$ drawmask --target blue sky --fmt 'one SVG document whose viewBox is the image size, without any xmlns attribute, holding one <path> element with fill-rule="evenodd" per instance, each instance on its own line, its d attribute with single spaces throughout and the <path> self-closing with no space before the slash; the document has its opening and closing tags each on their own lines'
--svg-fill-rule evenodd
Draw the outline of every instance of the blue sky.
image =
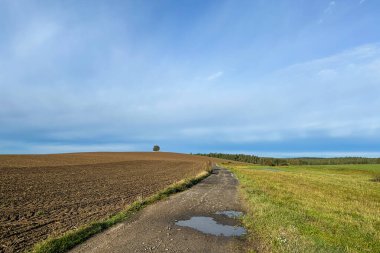
<svg viewBox="0 0 380 253">
<path fill-rule="evenodd" d="M 380 2 L 375 0 L 315 1 L 306 0 L 246 1 L 165 0 L 159 1 L 66 1 L 0 0 L 0 153 L 46 153 L 92 151 L 149 151 L 154 144 L 159 144 L 164 151 L 185 152 L 237 152 L 281 156 L 332 156 L 343 155 L 380 156 L 380 7 Z"/>
</svg>

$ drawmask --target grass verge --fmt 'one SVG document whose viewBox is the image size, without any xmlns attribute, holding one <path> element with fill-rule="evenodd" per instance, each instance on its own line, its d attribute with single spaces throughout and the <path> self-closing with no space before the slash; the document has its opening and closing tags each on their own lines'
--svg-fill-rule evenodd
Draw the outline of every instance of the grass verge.
<svg viewBox="0 0 380 253">
<path fill-rule="evenodd" d="M 341 252 L 380 252 L 380 188 L 378 183 L 372 180 L 380 176 L 380 165 L 337 165 L 315 166 L 291 166 L 275 167 L 248 165 L 236 165 L 226 164 L 225 167 L 229 168 L 236 175 L 240 182 L 240 190 L 248 211 L 242 222 L 249 231 L 249 239 L 255 246 L 254 252 L 324 252 L 328 253 Z"/>
<path fill-rule="evenodd" d="M 52 237 L 35 245 L 30 252 L 33 253 L 56 253 L 65 252 L 88 239 L 92 236 L 118 223 L 126 220 L 132 216 L 132 215 L 141 210 L 148 205 L 163 199 L 171 195 L 185 190 L 191 187 L 210 175 L 211 169 L 211 165 L 207 170 L 202 172 L 193 178 L 185 179 L 171 185 L 165 189 L 145 199 L 134 202 L 123 211 L 105 220 L 91 223 L 92 224 L 85 225 L 75 230 L 69 231 L 58 237 Z"/>
</svg>

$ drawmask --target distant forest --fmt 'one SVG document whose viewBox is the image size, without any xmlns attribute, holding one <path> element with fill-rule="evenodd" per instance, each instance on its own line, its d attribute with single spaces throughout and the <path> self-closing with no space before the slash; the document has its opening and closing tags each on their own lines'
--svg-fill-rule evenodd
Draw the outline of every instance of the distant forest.
<svg viewBox="0 0 380 253">
<path fill-rule="evenodd" d="M 350 164 L 380 164 L 380 158 L 374 158 L 352 157 L 324 158 L 311 158 L 307 157 L 303 158 L 279 158 L 261 157 L 253 155 L 236 154 L 211 153 L 207 154 L 195 154 L 198 155 L 205 156 L 223 159 L 241 162 L 272 166 L 291 165 L 327 165 Z"/>
</svg>

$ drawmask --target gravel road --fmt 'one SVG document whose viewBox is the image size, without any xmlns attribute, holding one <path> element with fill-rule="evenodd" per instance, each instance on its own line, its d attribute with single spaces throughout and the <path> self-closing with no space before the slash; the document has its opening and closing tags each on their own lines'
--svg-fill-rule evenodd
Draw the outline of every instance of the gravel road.
<svg viewBox="0 0 380 253">
<path fill-rule="evenodd" d="M 92 238 L 75 248 L 70 252 L 176 252 L 246 252 L 246 243 L 243 236 L 227 236 L 211 234 L 227 230 L 240 231 L 244 229 L 239 227 L 239 220 L 216 213 L 223 211 L 242 211 L 237 192 L 238 181 L 228 170 L 215 167 L 212 174 L 200 183 L 188 190 L 174 195 L 167 199 L 149 206 L 143 210 L 131 220 L 120 224 Z M 192 218 L 197 221 L 205 219 L 209 222 L 201 222 L 201 228 L 193 228 L 176 225 L 188 222 Z M 205 232 L 198 231 L 205 228 Z"/>
</svg>

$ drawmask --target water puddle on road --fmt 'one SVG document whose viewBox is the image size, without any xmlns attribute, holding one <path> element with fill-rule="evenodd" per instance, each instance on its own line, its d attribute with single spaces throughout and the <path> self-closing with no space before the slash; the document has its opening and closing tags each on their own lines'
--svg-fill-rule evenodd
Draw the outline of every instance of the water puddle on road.
<svg viewBox="0 0 380 253">
<path fill-rule="evenodd" d="M 229 210 L 230 211 L 219 211 L 214 214 L 222 215 L 226 216 L 230 218 L 238 218 L 242 216 L 243 214 L 242 212 Z"/>
<path fill-rule="evenodd" d="M 211 217 L 196 216 L 194 217 L 193 217 L 188 220 L 181 220 L 176 222 L 175 224 L 179 226 L 192 228 L 204 233 L 209 234 L 220 236 L 240 236 L 245 234 L 246 230 L 242 227 L 238 226 L 234 226 L 219 224 Z"/>
</svg>

